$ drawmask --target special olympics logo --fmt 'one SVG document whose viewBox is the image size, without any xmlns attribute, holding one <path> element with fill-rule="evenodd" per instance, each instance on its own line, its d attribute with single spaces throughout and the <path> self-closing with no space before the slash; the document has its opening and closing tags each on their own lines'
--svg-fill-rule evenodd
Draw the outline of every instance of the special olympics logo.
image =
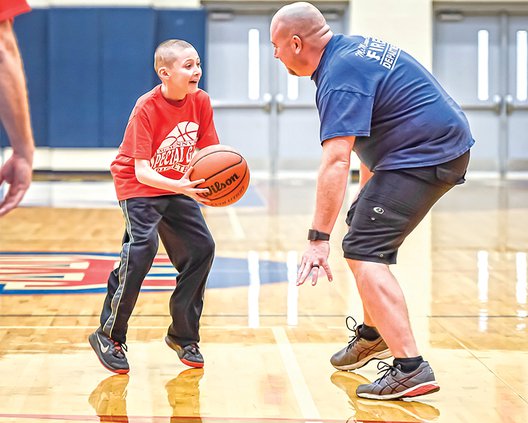
<svg viewBox="0 0 528 423">
<path fill-rule="evenodd" d="M 196 122 L 185 121 L 177 124 L 175 128 L 166 136 L 151 159 L 151 167 L 158 172 L 162 172 L 188 165 L 193 155 L 198 134 L 199 126 Z"/>
</svg>

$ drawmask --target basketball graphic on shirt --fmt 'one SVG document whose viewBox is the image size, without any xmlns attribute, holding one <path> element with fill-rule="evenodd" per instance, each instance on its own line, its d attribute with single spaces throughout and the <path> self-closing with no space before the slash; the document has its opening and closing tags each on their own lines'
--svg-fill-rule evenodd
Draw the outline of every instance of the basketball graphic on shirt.
<svg viewBox="0 0 528 423">
<path fill-rule="evenodd" d="M 177 128 L 181 130 L 181 132 L 180 136 L 182 140 L 189 141 L 196 141 L 197 139 L 197 135 L 199 127 L 195 122 L 183 122 L 178 125 Z"/>
<path fill-rule="evenodd" d="M 191 121 L 185 121 L 177 124 L 170 132 L 161 143 L 151 160 L 151 167 L 159 173 L 165 172 L 171 170 L 175 170 L 184 173 L 193 155 L 198 135 L 199 125 Z"/>
<path fill-rule="evenodd" d="M 167 136 L 162 142 L 158 150 L 164 149 L 176 143 L 180 145 L 188 145 L 189 141 L 196 141 L 199 127 L 195 122 L 190 122 L 186 121 L 184 122 L 180 122 Z"/>
</svg>

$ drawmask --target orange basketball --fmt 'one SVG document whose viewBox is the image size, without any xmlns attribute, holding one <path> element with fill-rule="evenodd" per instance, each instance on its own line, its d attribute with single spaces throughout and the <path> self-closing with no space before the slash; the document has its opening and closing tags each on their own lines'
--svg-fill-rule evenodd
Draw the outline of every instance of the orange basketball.
<svg viewBox="0 0 528 423">
<path fill-rule="evenodd" d="M 208 193 L 200 194 L 200 196 L 209 200 L 207 205 L 215 207 L 223 207 L 234 203 L 241 199 L 249 186 L 250 174 L 249 168 L 244 157 L 233 148 L 225 145 L 215 145 L 202 148 L 192 159 L 190 164 L 193 168 L 189 180 L 205 179 L 205 181 L 196 187 L 208 189 Z"/>
</svg>

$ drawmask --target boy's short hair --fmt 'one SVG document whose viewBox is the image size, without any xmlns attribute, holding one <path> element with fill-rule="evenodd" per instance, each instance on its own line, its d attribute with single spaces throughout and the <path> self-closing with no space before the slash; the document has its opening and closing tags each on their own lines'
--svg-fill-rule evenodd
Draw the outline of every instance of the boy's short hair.
<svg viewBox="0 0 528 423">
<path fill-rule="evenodd" d="M 159 44 L 155 51 L 154 58 L 154 68 L 156 73 L 161 66 L 171 66 L 176 59 L 179 52 L 184 49 L 191 48 L 195 49 L 193 45 L 184 40 L 176 39 L 169 39 Z"/>
</svg>

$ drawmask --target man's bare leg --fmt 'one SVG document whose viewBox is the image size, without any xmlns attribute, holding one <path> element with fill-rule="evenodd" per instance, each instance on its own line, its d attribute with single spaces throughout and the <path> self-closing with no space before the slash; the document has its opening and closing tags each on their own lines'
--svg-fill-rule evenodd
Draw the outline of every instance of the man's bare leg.
<svg viewBox="0 0 528 423">
<path fill-rule="evenodd" d="M 409 320 L 407 307 L 403 293 L 396 279 L 385 264 L 347 259 L 349 266 L 354 274 L 360 295 L 364 305 L 365 323 L 370 326 L 375 326 L 389 347 L 394 357 L 403 358 L 420 356 L 419 354 Z"/>
</svg>

